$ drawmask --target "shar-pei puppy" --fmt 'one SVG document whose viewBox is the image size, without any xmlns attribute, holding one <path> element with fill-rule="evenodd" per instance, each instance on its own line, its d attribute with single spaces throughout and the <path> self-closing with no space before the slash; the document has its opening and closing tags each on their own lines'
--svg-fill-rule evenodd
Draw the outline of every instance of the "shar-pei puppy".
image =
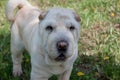
<svg viewBox="0 0 120 80">
<path fill-rule="evenodd" d="M 39 10 L 37 7 L 33 6 L 30 4 L 25 0 L 9 0 L 6 6 L 6 15 L 8 19 L 11 23 L 12 24 L 11 29 L 11 49 L 13 65 L 13 75 L 16 76 L 20 76 L 22 73 L 22 69 L 21 65 L 22 59 L 22 53 L 25 48 L 29 53 L 31 57 L 31 64 L 32 68 L 31 71 L 31 75 L 30 79 L 33 80 L 48 80 L 54 73 L 54 75 L 58 75 L 58 80 L 69 80 L 70 76 L 73 66 L 73 64 L 77 57 L 78 53 L 78 43 L 80 31 L 80 19 L 79 17 L 73 10 L 64 8 L 52 8 L 46 11 Z M 18 8 L 16 14 L 15 12 L 16 8 Z"/>
</svg>

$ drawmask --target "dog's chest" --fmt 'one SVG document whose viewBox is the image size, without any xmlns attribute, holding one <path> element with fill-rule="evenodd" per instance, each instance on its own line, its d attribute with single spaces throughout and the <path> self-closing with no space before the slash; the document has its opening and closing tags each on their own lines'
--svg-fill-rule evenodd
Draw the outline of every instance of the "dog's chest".
<svg viewBox="0 0 120 80">
<path fill-rule="evenodd" d="M 57 66 L 51 66 L 49 70 L 52 74 L 59 74 L 63 73 L 66 69 L 67 68 L 63 65 L 59 65 Z"/>
</svg>

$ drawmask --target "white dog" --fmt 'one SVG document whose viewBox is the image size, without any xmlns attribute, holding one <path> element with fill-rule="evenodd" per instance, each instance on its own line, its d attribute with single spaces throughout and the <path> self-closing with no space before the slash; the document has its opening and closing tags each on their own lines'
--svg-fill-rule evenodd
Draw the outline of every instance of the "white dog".
<svg viewBox="0 0 120 80">
<path fill-rule="evenodd" d="M 58 79 L 61 80 L 69 80 L 72 68 L 73 68 L 73 64 L 77 57 L 78 53 L 78 43 L 80 31 L 80 19 L 78 15 L 72 10 L 63 8 L 54 8 L 50 9 L 47 11 L 41 11 L 37 8 L 31 5 L 25 0 L 9 0 L 6 7 L 6 15 L 8 19 L 12 24 L 11 31 L 11 49 L 13 65 L 13 72 L 14 76 L 18 76 L 22 74 L 21 61 L 22 63 L 22 52 L 25 48 L 30 54 L 31 58 L 32 71 L 31 69 L 31 80 L 48 80 L 53 74 L 58 75 Z M 15 15 L 14 12 L 15 8 L 16 8 L 20 9 L 18 10 Z"/>
</svg>

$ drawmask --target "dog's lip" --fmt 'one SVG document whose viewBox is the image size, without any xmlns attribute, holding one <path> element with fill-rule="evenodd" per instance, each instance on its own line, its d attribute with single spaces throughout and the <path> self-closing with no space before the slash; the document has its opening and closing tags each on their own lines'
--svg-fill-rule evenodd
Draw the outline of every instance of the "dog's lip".
<svg viewBox="0 0 120 80">
<path fill-rule="evenodd" d="M 60 54 L 57 58 L 54 59 L 57 61 L 65 61 L 66 60 L 66 56 L 64 54 Z"/>
</svg>

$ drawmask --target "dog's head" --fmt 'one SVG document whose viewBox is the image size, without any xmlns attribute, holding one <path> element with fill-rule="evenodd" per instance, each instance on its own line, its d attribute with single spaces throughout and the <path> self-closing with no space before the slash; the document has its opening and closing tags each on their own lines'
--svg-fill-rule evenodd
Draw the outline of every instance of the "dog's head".
<svg viewBox="0 0 120 80">
<path fill-rule="evenodd" d="M 80 19 L 78 15 L 73 11 L 68 9 L 60 8 L 54 8 L 48 11 L 46 11 L 40 14 L 39 18 L 40 20 L 40 26 L 39 24 L 40 30 L 40 34 L 42 41 L 42 45 L 45 50 L 46 51 L 48 56 L 52 59 L 56 60 L 57 61 L 65 61 L 65 60 L 73 55 L 78 42 L 80 31 Z"/>
</svg>

